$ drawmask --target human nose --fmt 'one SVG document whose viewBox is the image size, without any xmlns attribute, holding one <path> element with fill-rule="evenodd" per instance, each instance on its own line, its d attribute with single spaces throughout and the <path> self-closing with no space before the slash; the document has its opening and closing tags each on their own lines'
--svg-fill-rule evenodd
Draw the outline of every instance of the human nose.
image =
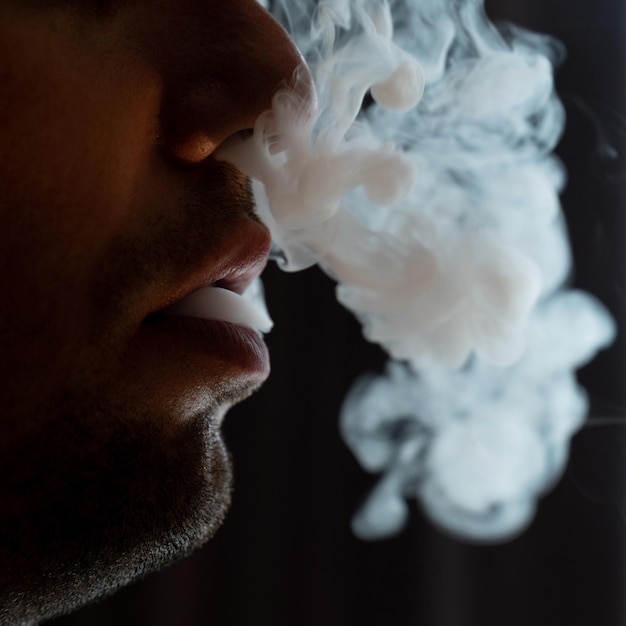
<svg viewBox="0 0 626 626">
<path fill-rule="evenodd" d="M 299 97 L 312 102 L 314 98 L 312 79 L 295 45 L 283 28 L 254 0 L 219 0 L 203 4 L 196 13 L 182 11 L 168 20 L 168 36 L 173 43 L 172 51 L 162 57 L 162 69 L 165 76 L 161 124 L 164 143 L 169 153 L 182 163 L 195 164 L 202 162 L 227 138 L 238 132 L 252 128 L 257 117 L 271 106 L 271 100 L 278 88 L 291 83 L 297 70 Z"/>
</svg>

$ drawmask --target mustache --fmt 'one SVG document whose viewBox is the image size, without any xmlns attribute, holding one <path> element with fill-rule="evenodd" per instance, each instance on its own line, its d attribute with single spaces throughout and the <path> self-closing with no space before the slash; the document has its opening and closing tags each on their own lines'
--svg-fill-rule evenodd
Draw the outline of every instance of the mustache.
<svg viewBox="0 0 626 626">
<path fill-rule="evenodd" d="M 110 241 L 99 260 L 90 300 L 98 315 L 92 316 L 98 326 L 92 329 L 95 334 L 102 331 L 101 325 L 119 314 L 155 285 L 171 285 L 202 263 L 211 263 L 234 235 L 242 221 L 251 219 L 261 222 L 256 214 L 250 180 L 230 163 L 214 162 L 204 173 L 202 178 L 184 185 L 178 196 L 149 212 L 143 220 L 135 221 L 133 225 Z"/>
</svg>

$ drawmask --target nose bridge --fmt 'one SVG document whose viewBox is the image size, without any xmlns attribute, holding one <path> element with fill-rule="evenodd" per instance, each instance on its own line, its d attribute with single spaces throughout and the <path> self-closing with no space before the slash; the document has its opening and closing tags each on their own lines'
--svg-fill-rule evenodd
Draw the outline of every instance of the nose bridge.
<svg viewBox="0 0 626 626">
<path fill-rule="evenodd" d="M 259 115 L 270 107 L 272 98 L 278 88 L 290 82 L 295 71 L 302 63 L 302 58 L 286 32 L 255 0 L 213 0 L 203 5 L 208 7 L 196 13 L 190 11 L 176 17 L 177 26 L 174 38 L 164 110 L 164 126 L 171 151 L 181 160 L 194 163 L 204 160 L 224 139 L 241 130 L 251 128 Z"/>
<path fill-rule="evenodd" d="M 238 95 L 245 96 L 249 103 L 253 102 L 264 110 L 270 105 L 272 96 L 281 83 L 288 82 L 299 65 L 302 59 L 294 43 L 283 29 L 257 2 L 252 1 L 253 9 L 245 11 L 239 20 L 242 36 L 234 54 L 238 61 L 235 81 L 232 86 L 235 91 L 239 91 Z"/>
</svg>

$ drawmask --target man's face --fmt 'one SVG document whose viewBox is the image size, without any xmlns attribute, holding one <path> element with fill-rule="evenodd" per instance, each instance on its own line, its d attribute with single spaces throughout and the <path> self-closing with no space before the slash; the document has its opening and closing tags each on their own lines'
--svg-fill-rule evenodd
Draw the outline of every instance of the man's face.
<svg viewBox="0 0 626 626">
<path fill-rule="evenodd" d="M 230 468 L 218 427 L 225 410 L 256 388 L 269 373 L 266 348 L 255 333 L 228 324 L 164 315 L 160 312 L 199 287 L 214 283 L 241 292 L 264 265 L 269 243 L 267 230 L 255 219 L 247 180 L 231 166 L 214 160 L 214 151 L 227 137 L 250 128 L 281 82 L 288 80 L 301 59 L 285 34 L 254 0 L 0 0 L 0 277 L 0 401 L 0 624 L 26 615 L 25 622 L 66 610 L 185 554 L 208 539 L 222 519 L 229 501 Z"/>
</svg>

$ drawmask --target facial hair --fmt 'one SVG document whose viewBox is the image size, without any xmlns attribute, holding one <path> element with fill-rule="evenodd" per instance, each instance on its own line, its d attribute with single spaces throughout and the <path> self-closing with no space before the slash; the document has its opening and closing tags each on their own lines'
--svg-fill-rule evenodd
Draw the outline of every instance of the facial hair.
<svg viewBox="0 0 626 626">
<path fill-rule="evenodd" d="M 110 593 L 136 579 L 181 558 L 207 541 L 221 524 L 229 506 L 232 477 L 229 459 L 215 420 L 206 413 L 177 424 L 137 412 L 130 418 L 128 409 L 103 405 L 102 399 L 72 397 L 71 406 L 59 407 L 55 413 L 64 419 L 45 422 L 54 426 L 42 430 L 36 446 L 31 440 L 3 462 L 0 473 L 16 497 L 13 514 L 4 517 L 0 527 L 0 544 L 4 562 L 13 566 L 0 573 L 0 624 L 33 624 Z"/>
</svg>

